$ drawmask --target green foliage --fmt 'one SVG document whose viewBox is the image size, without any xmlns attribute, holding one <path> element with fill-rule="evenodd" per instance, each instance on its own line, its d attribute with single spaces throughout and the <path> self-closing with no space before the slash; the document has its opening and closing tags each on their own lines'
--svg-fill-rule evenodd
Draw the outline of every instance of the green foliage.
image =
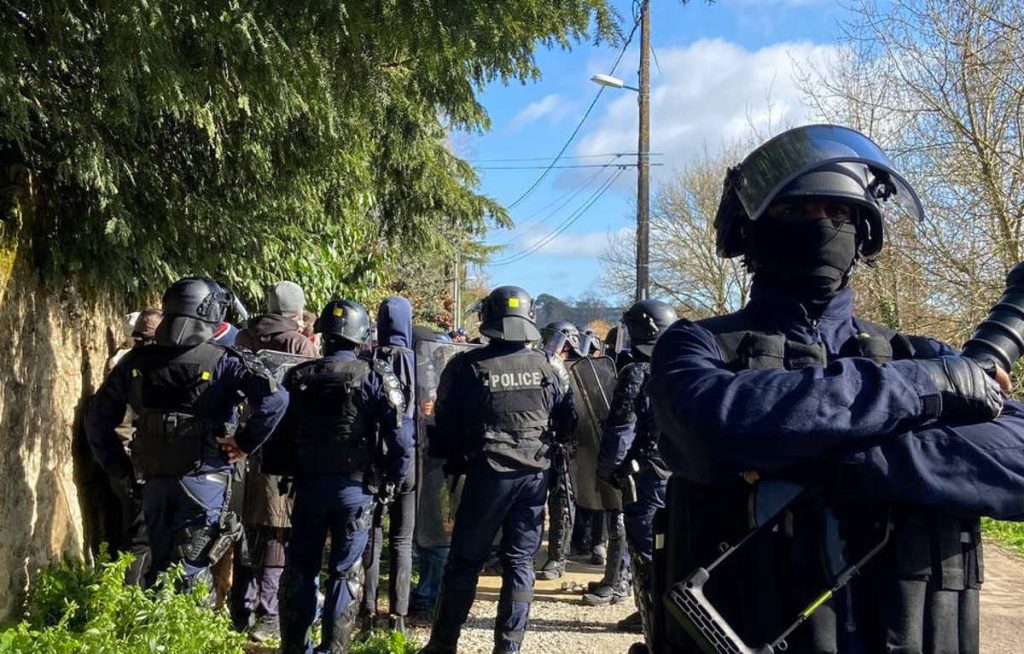
<svg viewBox="0 0 1024 654">
<path fill-rule="evenodd" d="M 131 562 L 131 556 L 125 556 L 112 563 L 101 563 L 96 567 L 66 561 L 40 574 L 29 593 L 24 621 L 0 634 L 0 654 L 149 654 L 153 652 L 173 652 L 177 654 L 241 654 L 245 638 L 232 630 L 226 618 L 212 613 L 209 608 L 209 596 L 204 587 L 190 594 L 176 593 L 175 587 L 182 577 L 180 566 L 164 576 L 155 588 L 148 590 L 123 584 L 125 573 Z"/>
<path fill-rule="evenodd" d="M 350 654 L 414 654 L 419 650 L 420 646 L 417 642 L 406 637 L 402 632 L 396 631 L 389 632 L 376 632 L 353 644 Z"/>
<path fill-rule="evenodd" d="M 983 518 L 982 525 L 985 536 L 994 540 L 1001 545 L 1023 556 L 1024 556 L 1024 523 L 1018 522 L 1009 522 L 999 521 L 988 518 Z"/>
<path fill-rule="evenodd" d="M 21 162 L 32 172 L 34 219 L 21 227 L 39 266 L 53 278 L 82 282 L 84 287 L 146 292 L 185 272 L 203 272 L 226 280 L 248 299 L 261 297 L 263 284 L 285 277 L 301 283 L 315 304 L 338 292 L 369 301 L 368 290 L 395 277 L 398 252 L 413 250 L 442 260 L 454 246 L 440 235 L 454 230 L 470 240 L 491 221 L 506 222 L 505 209 L 472 190 L 478 181 L 471 167 L 451 153 L 440 116 L 461 129 L 484 129 L 489 121 L 474 95 L 488 81 L 525 81 L 540 76 L 532 56 L 537 45 L 565 47 L 590 32 L 614 38 L 614 17 L 603 0 L 524 0 L 496 3 L 484 0 L 350 2 L 154 0 L 127 4 L 82 0 L 27 0 L 0 10 L 0 162 Z"/>
</svg>

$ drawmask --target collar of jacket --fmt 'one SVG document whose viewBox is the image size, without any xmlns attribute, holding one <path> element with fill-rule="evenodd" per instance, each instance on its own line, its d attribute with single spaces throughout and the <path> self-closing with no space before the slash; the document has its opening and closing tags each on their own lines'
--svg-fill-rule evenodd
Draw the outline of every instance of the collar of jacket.
<svg viewBox="0 0 1024 654">
<path fill-rule="evenodd" d="M 848 287 L 840 291 L 825 307 L 820 316 L 816 318 L 796 299 L 763 282 L 755 275 L 752 281 L 751 297 L 745 309 L 754 315 L 758 323 L 771 330 L 802 340 L 815 340 L 815 336 L 822 330 L 834 332 L 838 324 L 851 322 L 853 314 L 853 290 Z"/>
</svg>

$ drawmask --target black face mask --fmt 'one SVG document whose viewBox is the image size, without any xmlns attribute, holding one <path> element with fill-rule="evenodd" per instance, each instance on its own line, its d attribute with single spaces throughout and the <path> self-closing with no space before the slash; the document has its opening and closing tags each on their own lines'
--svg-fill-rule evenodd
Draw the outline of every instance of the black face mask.
<svg viewBox="0 0 1024 654">
<path fill-rule="evenodd" d="M 754 273 L 776 288 L 798 299 L 810 309 L 822 308 L 846 286 L 857 255 L 858 239 L 857 229 L 854 224 L 826 219 L 807 219 L 790 221 L 770 220 L 759 221 L 753 224 L 750 258 L 754 266 Z"/>
</svg>

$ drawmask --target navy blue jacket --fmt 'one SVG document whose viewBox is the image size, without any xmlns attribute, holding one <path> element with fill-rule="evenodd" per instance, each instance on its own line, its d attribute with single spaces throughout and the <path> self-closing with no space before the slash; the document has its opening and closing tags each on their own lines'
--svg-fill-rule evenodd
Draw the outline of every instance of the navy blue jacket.
<svg viewBox="0 0 1024 654">
<path fill-rule="evenodd" d="M 935 420 L 939 405 L 935 385 L 911 360 L 878 364 L 866 358 L 837 358 L 838 349 L 857 332 L 852 291 L 846 289 L 827 306 L 820 319 L 811 319 L 800 305 L 755 284 L 747 310 L 757 325 L 803 343 L 823 342 L 829 354 L 829 366 L 790 371 L 780 369 L 728 371 L 713 334 L 688 320 L 680 320 L 658 339 L 652 358 L 651 394 L 661 435 L 660 450 L 670 469 L 688 480 L 702 482 L 750 470 L 779 474 L 833 460 L 845 462 L 844 475 L 866 498 L 923 505 L 961 515 L 1024 516 L 1024 405 L 1007 401 L 1002 415 L 994 421 L 954 427 Z M 710 457 L 714 469 L 700 469 L 692 463 Z M 937 341 L 933 343 L 940 354 L 956 353 Z"/>
<path fill-rule="evenodd" d="M 411 304 L 405 297 L 391 296 L 384 299 L 378 308 L 377 319 L 377 330 L 378 352 L 388 362 L 402 386 L 405 400 L 405 410 L 403 416 L 403 427 L 408 433 L 410 439 L 415 440 L 416 382 L 415 378 L 416 366 L 413 350 L 412 321 L 413 309 Z"/>
<path fill-rule="evenodd" d="M 478 443 L 483 434 L 467 433 L 465 416 L 469 407 L 479 406 L 484 400 L 480 395 L 471 367 L 458 364 L 469 352 L 461 352 L 454 357 L 444 369 L 439 380 L 435 410 L 436 428 L 431 431 L 430 451 L 432 456 L 451 459 L 447 455 L 453 453 L 468 454 L 465 450 L 466 444 Z M 556 383 L 550 387 L 550 423 L 556 439 L 566 441 L 576 428 L 577 417 L 573 403 L 571 390 Z M 492 340 L 483 348 L 473 351 L 475 355 L 496 357 L 511 354 L 532 355 L 537 353 L 524 343 L 498 340 Z"/>
<path fill-rule="evenodd" d="M 219 360 L 213 371 L 210 385 L 197 402 L 195 409 L 198 416 L 219 423 L 236 422 L 236 406 L 247 398 L 252 410 L 244 429 L 235 435 L 238 446 L 247 453 L 256 449 L 268 438 L 283 417 L 288 404 L 288 392 L 279 386 L 275 392 L 266 393 L 266 382 L 247 366 L 240 355 L 228 350 Z M 132 465 L 115 430 L 123 421 L 129 402 L 133 361 L 141 349 L 137 349 L 126 354 L 108 376 L 94 397 L 85 421 L 85 429 L 88 442 L 101 468 L 112 477 L 123 478 L 133 475 Z M 221 452 L 203 463 L 203 470 L 223 469 L 228 467 L 227 461 Z M 147 346 L 153 348 L 166 347 L 159 345 Z"/>
<path fill-rule="evenodd" d="M 385 452 L 382 471 L 386 481 L 397 483 L 404 479 L 413 456 L 414 446 L 412 434 L 404 428 L 397 409 L 389 402 L 386 390 L 379 375 L 372 372 L 364 378 L 361 390 L 363 405 L 368 407 L 372 418 L 378 426 L 380 437 L 384 440 Z M 349 350 L 340 350 L 329 354 L 322 359 L 327 362 L 353 361 L 357 358 L 356 352 Z"/>
</svg>

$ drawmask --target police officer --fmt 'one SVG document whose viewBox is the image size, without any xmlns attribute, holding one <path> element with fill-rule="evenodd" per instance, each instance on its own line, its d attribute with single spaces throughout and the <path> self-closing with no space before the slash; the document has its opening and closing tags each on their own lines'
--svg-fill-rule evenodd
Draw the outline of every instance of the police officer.
<svg viewBox="0 0 1024 654">
<path fill-rule="evenodd" d="M 623 314 L 622 327 L 628 331 L 631 362 L 620 371 L 608 418 L 603 425 L 602 442 L 598 462 L 598 477 L 614 486 L 630 486 L 632 492 L 624 494 L 623 506 L 625 535 L 629 545 L 635 597 L 639 611 L 619 622 L 619 628 L 625 630 L 639 630 L 653 600 L 653 523 L 655 512 L 665 506 L 665 491 L 669 474 L 658 450 L 658 437 L 649 395 L 650 355 L 657 337 L 677 320 L 677 314 L 671 306 L 659 300 L 648 299 L 635 303 Z M 610 598 L 621 590 L 612 584 L 605 584 L 591 592 L 595 595 Z"/>
<path fill-rule="evenodd" d="M 361 560 L 372 522 L 374 494 L 388 500 L 406 474 L 414 450 L 410 435 L 402 428 L 403 398 L 399 383 L 387 362 L 356 354 L 370 335 L 370 320 L 365 308 L 354 300 L 330 301 L 322 312 L 315 329 L 323 335 L 326 356 L 294 367 L 286 375 L 284 382 L 294 400 L 274 446 L 284 453 L 292 452 L 294 459 L 286 463 L 294 475 L 294 503 L 287 559 L 280 590 L 281 650 L 284 654 L 313 652 L 309 631 L 316 614 L 318 580 L 326 537 L 331 538 L 319 652 L 344 653 L 348 649 L 361 595 L 363 572 Z"/>
<path fill-rule="evenodd" d="M 242 548 L 237 546 L 233 562 L 233 578 L 229 600 L 229 611 L 233 622 L 239 631 L 247 630 L 252 641 L 261 642 L 279 639 L 279 612 L 277 600 L 280 580 L 285 562 L 285 544 L 290 526 L 291 498 L 279 491 L 282 477 L 260 473 L 260 458 L 258 454 L 251 460 L 245 475 L 242 520 L 246 538 L 247 557 L 241 556 Z M 268 286 L 266 293 L 267 313 L 250 318 L 235 340 L 235 348 L 255 353 L 265 350 L 288 353 L 312 358 L 318 354 L 312 342 L 299 331 L 305 304 L 305 295 L 300 286 L 292 281 L 281 281 Z"/>
<path fill-rule="evenodd" d="M 789 652 L 977 652 L 981 550 L 978 519 L 965 516 L 1005 512 L 1010 483 L 1002 448 L 1024 443 L 1024 422 L 1019 404 L 1003 401 L 998 384 L 978 365 L 935 340 L 896 333 L 855 316 L 850 280 L 857 263 L 879 255 L 883 242 L 882 201 L 901 202 L 911 217 L 924 215 L 916 194 L 872 141 L 852 130 L 827 124 L 797 128 L 770 140 L 729 171 L 715 223 L 720 256 L 742 256 L 753 275 L 749 304 L 736 313 L 695 322 L 680 320 L 659 338 L 652 355 L 649 388 L 662 438 L 659 448 L 672 474 L 667 499 L 667 538 L 658 577 L 674 583 L 717 558 L 719 543 L 734 542 L 773 513 L 781 518 L 777 528 L 762 531 L 707 583 L 717 608 L 751 646 L 757 647 L 778 637 L 810 600 L 833 583 L 839 569 L 892 536 L 849 587 L 826 602 L 788 638 Z M 695 638 L 669 617 L 653 648 L 657 652 L 698 652 Z M 780 511 L 771 507 L 772 489 L 786 488 L 782 482 L 806 483 L 816 489 Z"/>
<path fill-rule="evenodd" d="M 549 521 L 548 548 L 547 560 L 537 572 L 537 577 L 543 580 L 554 580 L 564 575 L 576 511 L 576 507 L 569 474 L 569 462 L 572 452 L 560 447 L 552 453 L 553 478 L 547 501 Z M 566 321 L 556 321 L 548 324 L 541 332 L 544 343 L 543 349 L 561 361 L 577 360 L 583 357 L 579 330 L 573 323 Z M 563 380 L 563 385 L 568 386 L 567 373 Z"/>
<path fill-rule="evenodd" d="M 569 392 L 562 387 L 547 356 L 527 346 L 541 337 L 534 324 L 533 300 L 521 287 L 504 286 L 494 289 L 482 304 L 480 331 L 490 339 L 486 347 L 457 354 L 442 372 L 436 406 L 436 430 L 429 441 L 432 452 L 465 469 L 466 479 L 454 527 L 450 553 L 444 576 L 430 641 L 423 651 L 432 654 L 456 653 L 461 628 L 473 603 L 478 577 L 499 528 L 503 532 L 498 552 L 503 565 L 503 578 L 496 619 L 494 653 L 520 652 L 527 624 L 534 583 L 533 558 L 540 545 L 545 501 L 549 485 L 551 440 L 568 437 L 576 425 Z"/>
<path fill-rule="evenodd" d="M 220 557 L 236 536 L 227 507 L 231 464 L 258 447 L 270 435 L 285 412 L 288 397 L 264 369 L 235 352 L 209 341 L 221 323 L 231 297 L 218 285 L 207 278 L 191 277 L 177 281 L 163 294 L 163 318 L 156 331 L 156 344 L 130 351 L 119 362 L 99 390 L 86 418 L 86 435 L 97 459 L 106 473 L 131 485 L 134 479 L 133 463 L 145 480 L 141 493 L 153 561 L 145 579 L 149 585 L 175 560 L 184 564 L 187 585 L 207 576 L 209 565 Z M 130 405 L 136 416 L 131 460 L 120 443 L 116 430 Z M 243 430 L 235 433 L 235 406 L 247 398 L 252 411 Z"/>
</svg>

